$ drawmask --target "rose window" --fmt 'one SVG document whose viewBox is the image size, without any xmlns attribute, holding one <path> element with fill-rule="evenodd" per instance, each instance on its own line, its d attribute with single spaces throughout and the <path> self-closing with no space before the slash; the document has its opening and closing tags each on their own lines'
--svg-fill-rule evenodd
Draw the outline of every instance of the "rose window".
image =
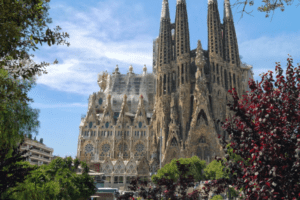
<svg viewBox="0 0 300 200">
<path fill-rule="evenodd" d="M 105 144 L 102 146 L 102 150 L 105 152 L 108 152 L 110 149 L 110 145 L 109 144 Z"/>
<path fill-rule="evenodd" d="M 142 144 L 137 144 L 136 147 L 136 151 L 140 152 L 144 150 L 144 145 Z"/>
<path fill-rule="evenodd" d="M 85 151 L 89 153 L 90 152 L 93 150 L 93 145 L 91 144 L 87 144 L 85 147 Z"/>
</svg>

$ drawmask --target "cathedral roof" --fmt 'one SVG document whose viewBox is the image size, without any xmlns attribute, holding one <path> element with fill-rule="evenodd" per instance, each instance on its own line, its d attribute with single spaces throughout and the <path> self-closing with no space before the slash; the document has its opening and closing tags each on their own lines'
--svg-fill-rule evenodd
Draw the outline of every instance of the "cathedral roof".
<svg viewBox="0 0 300 200">
<path fill-rule="evenodd" d="M 145 74 L 124 74 L 112 75 L 110 79 L 110 83 L 107 90 L 104 92 L 106 96 L 110 94 L 113 97 L 111 98 L 112 104 L 111 104 L 113 112 L 120 112 L 122 106 L 123 100 L 125 93 L 127 96 L 127 103 L 130 113 L 135 113 L 137 109 L 139 96 L 143 95 L 145 102 L 145 107 L 148 111 L 149 106 L 154 103 L 155 87 L 155 75 L 152 73 L 147 73 Z"/>
</svg>

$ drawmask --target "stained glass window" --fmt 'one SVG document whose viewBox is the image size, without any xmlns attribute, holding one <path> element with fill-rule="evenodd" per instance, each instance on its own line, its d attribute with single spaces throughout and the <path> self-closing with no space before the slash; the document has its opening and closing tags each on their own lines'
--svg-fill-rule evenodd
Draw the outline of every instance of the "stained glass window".
<svg viewBox="0 0 300 200">
<path fill-rule="evenodd" d="M 144 145 L 142 144 L 137 144 L 136 147 L 136 151 L 140 152 L 144 150 Z"/>
<path fill-rule="evenodd" d="M 109 122 L 106 122 L 105 127 L 108 128 L 109 126 Z"/>
<path fill-rule="evenodd" d="M 139 122 L 139 128 L 143 127 L 142 126 L 142 122 Z"/>
<path fill-rule="evenodd" d="M 86 152 L 90 152 L 94 149 L 93 148 L 92 144 L 87 144 L 85 147 Z"/>
<path fill-rule="evenodd" d="M 93 123 L 91 121 L 89 124 L 89 128 L 92 128 Z"/>
<path fill-rule="evenodd" d="M 108 152 L 110 148 L 110 145 L 109 144 L 105 144 L 102 146 L 102 150 L 105 152 Z"/>
<path fill-rule="evenodd" d="M 102 105 L 103 101 L 101 97 L 99 100 L 99 105 Z"/>
</svg>

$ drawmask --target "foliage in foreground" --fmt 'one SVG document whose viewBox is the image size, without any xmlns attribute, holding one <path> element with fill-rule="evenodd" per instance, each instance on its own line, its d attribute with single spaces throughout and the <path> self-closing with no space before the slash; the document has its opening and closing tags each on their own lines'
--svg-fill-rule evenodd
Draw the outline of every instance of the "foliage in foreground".
<svg viewBox="0 0 300 200">
<path fill-rule="evenodd" d="M 199 192 L 196 190 L 188 195 L 187 192 L 188 187 L 194 187 L 194 183 L 195 181 L 193 175 L 188 175 L 188 172 L 191 166 L 191 163 L 187 164 L 181 164 L 179 160 L 175 160 L 179 173 L 179 177 L 176 182 L 172 179 L 164 178 L 169 176 L 169 174 L 165 174 L 161 179 L 154 177 L 155 187 L 148 186 L 150 181 L 146 180 L 142 180 L 138 177 L 134 179 L 132 179 L 129 187 L 131 191 L 138 192 L 138 195 L 145 199 L 150 199 L 157 200 L 163 197 L 167 199 L 197 199 L 199 198 Z M 119 200 L 123 199 L 126 200 L 131 198 L 133 196 L 130 194 L 126 194 L 118 197 Z"/>
<path fill-rule="evenodd" d="M 36 170 L 36 166 L 32 166 L 29 162 L 25 162 L 23 161 L 27 158 L 21 156 L 24 155 L 30 150 L 26 150 L 22 152 L 20 152 L 20 146 L 23 144 L 24 140 L 17 146 L 12 149 L 11 150 L 10 145 L 6 144 L 6 145 L 2 143 L 2 145 L 0 149 L 0 178 L 1 176 L 0 183 L 0 199 L 8 199 L 7 195 L 10 196 L 7 192 L 8 188 L 12 188 L 16 186 L 18 184 L 16 183 L 20 183 L 24 182 L 26 176 L 30 174 L 35 168 Z"/>
<path fill-rule="evenodd" d="M 67 200 L 83 198 L 87 198 L 95 193 L 94 179 L 88 175 L 89 168 L 85 162 L 80 162 L 83 169 L 83 173 L 78 175 L 76 171 L 80 163 L 78 159 L 75 159 L 73 162 L 71 157 L 64 158 L 66 159 L 57 158 L 48 165 L 43 165 L 39 167 L 28 175 L 23 183 L 19 183 L 16 187 L 11 189 L 10 192 L 14 192 L 11 196 L 12 199 L 20 200 L 23 199 L 50 200 L 63 199 Z"/>
<path fill-rule="evenodd" d="M 48 26 L 48 24 L 52 23 L 52 19 L 48 17 L 49 15 L 49 4 L 50 0 L 27 0 L 17 1 L 7 0 L 0 2 L 1 15 L 0 16 L 0 68 L 5 67 L 15 78 L 20 77 L 27 79 L 41 73 L 48 73 L 43 69 L 50 64 L 47 63 L 36 64 L 28 68 L 23 61 L 26 60 L 30 60 L 30 56 L 33 57 L 33 55 L 29 55 L 30 50 L 34 51 L 38 49 L 38 45 L 48 44 L 49 46 L 63 44 L 71 45 L 63 39 L 70 36 L 66 33 L 60 33 L 61 28 L 58 26 L 52 31 Z"/>
<path fill-rule="evenodd" d="M 248 162 L 240 161 L 236 163 L 229 158 L 224 137 L 223 140 L 223 147 L 226 154 L 224 159 L 218 158 L 226 167 L 225 171 L 233 175 L 230 179 L 220 179 L 215 181 L 211 184 L 207 184 L 205 188 L 206 193 L 213 190 L 212 188 L 217 188 L 214 192 L 218 194 L 224 191 L 227 185 L 231 185 L 239 190 L 242 189 L 246 196 L 246 200 L 255 199 L 278 199 L 295 200 L 300 199 L 300 163 L 299 159 L 300 143 L 300 128 L 299 124 L 300 118 L 300 66 L 294 69 L 292 65 L 293 61 L 291 57 L 287 59 L 286 81 L 284 80 L 283 71 L 278 62 L 276 67 L 277 79 L 275 83 L 276 88 L 272 85 L 273 80 L 272 71 L 262 76 L 262 81 L 257 85 L 253 80 L 249 81 L 251 92 L 240 102 L 235 89 L 233 96 L 234 102 L 228 104 L 232 110 L 236 113 L 232 122 L 226 120 L 223 127 L 230 135 L 231 139 L 231 147 L 235 153 Z M 261 84 L 264 90 L 262 90 Z"/>
<path fill-rule="evenodd" d="M 157 171 L 157 174 L 152 176 L 151 179 L 152 181 L 156 183 L 155 180 L 159 180 L 162 178 L 173 179 L 173 181 L 179 180 L 178 179 L 180 174 L 177 166 L 177 162 L 178 160 L 180 164 L 190 164 L 190 167 L 188 173 L 187 171 L 187 175 L 194 175 L 195 180 L 198 181 L 202 180 L 204 179 L 204 175 L 202 174 L 202 170 L 206 167 L 206 163 L 204 160 L 200 160 L 197 156 L 194 156 L 190 158 L 183 158 L 177 159 L 179 160 L 174 159 L 169 163 L 167 164 Z M 163 175 L 168 174 L 167 178 Z"/>
<path fill-rule="evenodd" d="M 39 123 L 38 118 L 39 114 L 39 110 L 31 108 L 28 103 L 33 101 L 27 95 L 30 90 L 36 85 L 35 80 L 31 78 L 27 80 L 15 79 L 4 69 L 0 69 L 0 99 L 4 100 L 0 102 L 0 146 L 10 144 L 10 147 L 16 146 L 23 136 L 32 133 L 38 133 Z"/>
<path fill-rule="evenodd" d="M 283 12 L 285 9 L 285 5 L 289 6 L 292 5 L 293 1 L 293 0 L 234 0 L 234 1 L 232 0 L 233 4 L 233 8 L 234 6 L 238 6 L 238 7 L 242 5 L 243 9 L 240 12 L 242 13 L 242 17 L 244 12 L 248 14 L 249 14 L 253 11 L 247 13 L 246 8 L 248 6 L 254 6 L 255 3 L 260 3 L 257 1 L 259 1 L 263 4 L 261 6 L 257 7 L 257 9 L 258 11 L 266 13 L 265 17 L 269 17 L 269 14 L 272 10 L 274 14 L 274 11 L 278 9 L 279 9 Z M 297 6 L 299 5 L 298 3 Z"/>
</svg>

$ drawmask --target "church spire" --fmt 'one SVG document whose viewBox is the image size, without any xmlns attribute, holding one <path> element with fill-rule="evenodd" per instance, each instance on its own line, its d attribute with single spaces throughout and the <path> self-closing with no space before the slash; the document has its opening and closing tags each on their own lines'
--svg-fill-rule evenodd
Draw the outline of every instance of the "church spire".
<svg viewBox="0 0 300 200">
<path fill-rule="evenodd" d="M 163 0 L 162 5 L 161 20 L 165 19 L 169 19 L 170 21 L 170 16 L 169 7 L 168 0 Z"/>
<path fill-rule="evenodd" d="M 215 3 L 217 6 L 217 0 L 208 0 L 208 4 Z"/>
<path fill-rule="evenodd" d="M 177 4 L 184 3 L 182 4 L 186 4 L 186 0 L 177 0 Z"/>
<path fill-rule="evenodd" d="M 230 4 L 229 0 L 224 0 L 224 47 L 224 59 L 230 63 L 231 64 L 233 64 L 239 66 L 240 62 L 239 54 L 238 45 L 235 28 L 233 21 L 233 18 Z"/>
<path fill-rule="evenodd" d="M 210 55 L 213 56 L 218 56 L 223 58 L 223 46 L 222 35 L 222 31 L 219 13 L 218 9 L 218 5 L 217 0 L 208 0 L 208 15 L 207 19 L 208 31 L 208 50 Z"/>
<path fill-rule="evenodd" d="M 229 18 L 230 19 L 232 20 L 233 19 L 232 14 L 231 8 L 229 0 L 224 0 L 224 20 Z"/>
<path fill-rule="evenodd" d="M 170 18 L 168 0 L 163 0 L 162 7 L 162 11 L 160 23 L 159 43 L 158 51 L 159 53 L 158 61 L 157 65 L 157 69 L 160 73 L 162 70 L 163 72 L 166 67 L 165 65 L 169 65 L 172 59 L 172 54 L 173 56 L 172 50 L 172 46 L 171 27 Z"/>
<path fill-rule="evenodd" d="M 188 18 L 186 6 L 186 1 L 184 0 L 177 0 L 176 12 L 175 27 L 175 39 L 176 43 L 175 44 L 176 52 L 176 56 L 177 58 L 181 56 L 182 55 L 191 53 L 190 52 L 190 42 L 189 33 Z"/>
</svg>

